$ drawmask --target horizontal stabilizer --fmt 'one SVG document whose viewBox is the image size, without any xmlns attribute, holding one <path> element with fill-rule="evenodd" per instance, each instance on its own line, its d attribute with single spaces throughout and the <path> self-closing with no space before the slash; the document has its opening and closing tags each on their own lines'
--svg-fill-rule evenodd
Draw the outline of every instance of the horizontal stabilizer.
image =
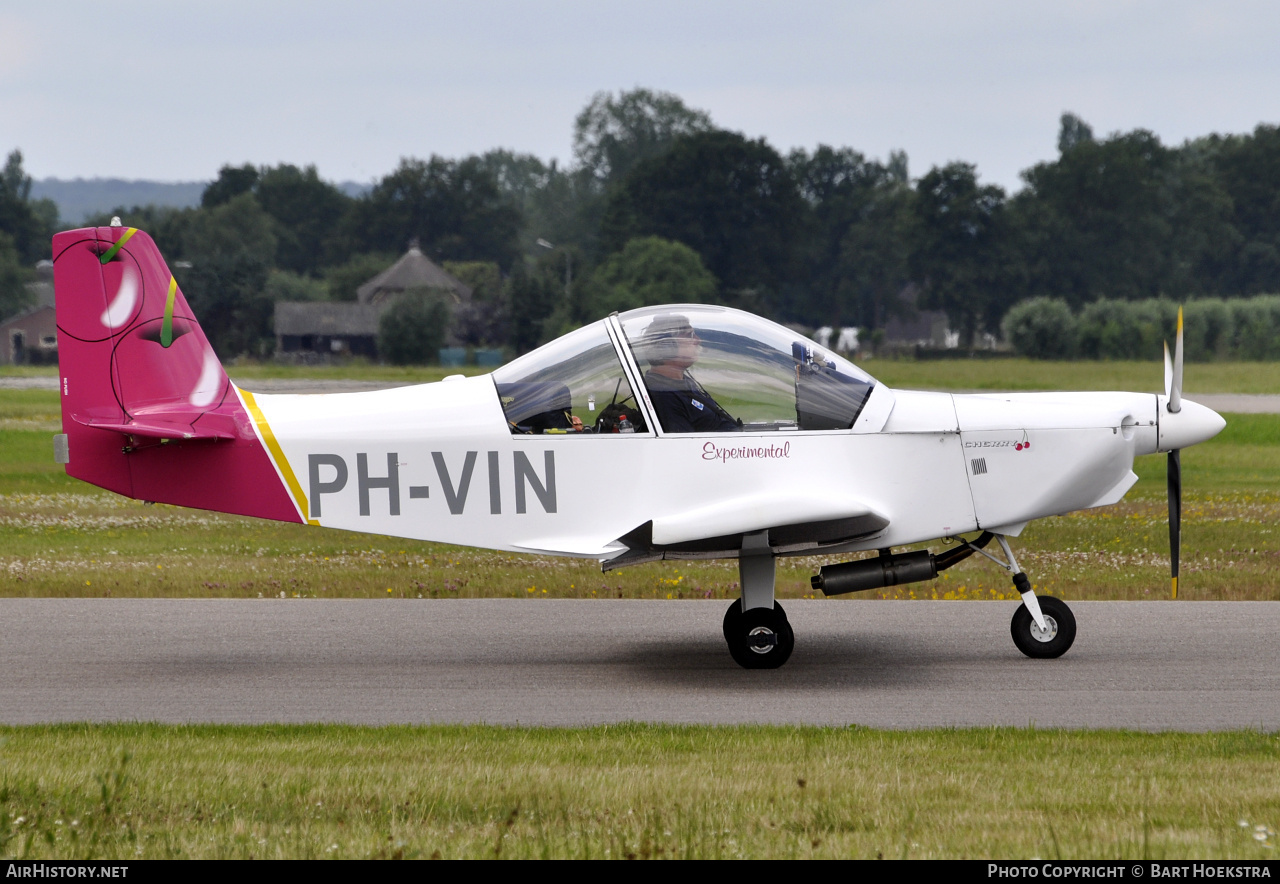
<svg viewBox="0 0 1280 884">
<path fill-rule="evenodd" d="M 72 415 L 73 420 L 86 427 L 117 432 L 138 437 L 177 440 L 230 440 L 238 438 L 237 426 L 234 418 L 230 415 L 184 409 L 136 415 L 124 421 L 112 420 L 98 420 Z"/>
</svg>

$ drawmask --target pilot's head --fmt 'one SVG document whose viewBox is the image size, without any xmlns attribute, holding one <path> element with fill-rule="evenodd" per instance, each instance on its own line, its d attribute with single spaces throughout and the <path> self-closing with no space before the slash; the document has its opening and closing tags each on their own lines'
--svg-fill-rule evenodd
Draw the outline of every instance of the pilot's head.
<svg viewBox="0 0 1280 884">
<path fill-rule="evenodd" d="M 700 339 L 687 317 L 680 314 L 661 314 L 653 318 L 642 334 L 637 348 L 637 355 L 652 366 L 669 364 L 684 369 L 697 361 Z"/>
</svg>

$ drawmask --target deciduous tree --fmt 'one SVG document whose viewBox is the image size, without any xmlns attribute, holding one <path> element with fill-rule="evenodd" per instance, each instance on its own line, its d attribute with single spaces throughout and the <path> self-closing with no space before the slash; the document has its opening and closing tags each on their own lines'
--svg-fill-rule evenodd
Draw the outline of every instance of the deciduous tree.
<svg viewBox="0 0 1280 884">
<path fill-rule="evenodd" d="M 509 267 L 517 254 L 517 235 L 521 225 L 521 211 L 502 195 L 495 177 L 476 156 L 457 161 L 434 156 L 429 161 L 405 158 L 397 169 L 380 181 L 368 196 L 357 201 L 352 217 L 351 237 L 367 251 L 390 251 L 402 253 L 412 239 L 417 238 L 424 252 L 436 260 L 490 260 Z"/>
<path fill-rule="evenodd" d="M 585 322 L 605 316 L 611 312 L 667 303 L 708 303 L 714 300 L 716 293 L 716 280 L 703 264 L 697 253 L 687 246 L 654 236 L 631 239 L 622 250 L 611 255 L 596 267 L 587 284 L 586 314 L 580 318 Z"/>
<path fill-rule="evenodd" d="M 342 222 L 353 201 L 332 184 L 320 179 L 315 166 L 307 166 L 304 170 L 288 164 L 262 169 L 254 190 L 260 206 L 276 221 L 277 253 L 275 257 L 276 266 L 299 273 L 315 273 L 324 267 L 339 263 L 346 258 L 346 250 L 340 239 Z"/>
<path fill-rule="evenodd" d="M 435 363 L 438 358 L 438 352 L 445 339 L 450 320 L 450 310 L 440 293 L 430 290 L 409 290 L 397 298 L 396 302 L 383 313 L 379 325 L 378 348 L 380 356 L 397 365 Z"/>
<path fill-rule="evenodd" d="M 216 351 L 224 358 L 241 354 L 268 355 L 274 342 L 271 324 L 273 304 L 266 294 L 266 281 L 277 249 L 272 221 L 250 193 L 243 193 L 213 209 L 195 213 L 187 233 L 188 243 L 186 254 L 191 267 L 173 267 L 185 295 Z"/>
<path fill-rule="evenodd" d="M 775 290 L 794 273 L 796 241 L 801 232 L 805 207 L 782 158 L 763 139 L 752 141 L 737 133 L 717 131 L 679 137 L 665 154 L 640 162 L 610 197 L 603 224 L 602 241 L 613 250 L 621 249 L 630 238 L 651 235 L 680 242 L 695 250 L 722 287 L 722 295 L 732 297 L 734 290 Z"/>
<path fill-rule="evenodd" d="M 897 307 L 896 297 L 908 281 L 910 191 L 905 154 L 893 153 L 886 165 L 870 160 L 850 148 L 836 149 L 822 145 L 811 154 L 799 149 L 788 156 L 788 165 L 808 209 L 805 230 L 800 242 L 801 270 L 783 311 L 791 318 L 813 325 L 858 325 L 878 328 Z"/>
<path fill-rule="evenodd" d="M 225 164 L 219 171 L 218 177 L 206 187 L 201 199 L 201 207 L 208 209 L 222 205 L 242 194 L 251 192 L 258 182 L 259 170 L 251 164 L 247 163 L 242 166 L 236 167 Z"/>
<path fill-rule="evenodd" d="M 945 310 L 953 326 L 960 331 L 963 345 L 972 346 L 975 333 L 984 327 L 995 332 L 1005 311 L 1021 294 L 1012 288 L 1012 264 L 1004 222 L 1004 192 L 1000 187 L 979 184 L 974 165 L 954 162 L 940 168 L 935 167 L 918 182 L 914 204 L 916 242 L 911 259 L 915 278 L 923 285 L 922 305 Z"/>
<path fill-rule="evenodd" d="M 9 236 L 21 264 L 31 267 L 40 259 L 50 257 L 50 240 L 56 220 L 56 208 L 48 201 L 34 201 L 30 199 L 32 180 L 24 171 L 22 151 L 14 150 L 8 155 L 4 166 L 0 173 L 0 232 Z"/>
<path fill-rule="evenodd" d="M 575 162 L 600 187 L 620 181 L 639 163 L 662 154 L 681 136 L 713 131 L 714 127 L 708 113 L 687 107 L 679 97 L 670 93 L 639 88 L 614 95 L 608 92 L 598 92 L 576 118 L 573 141 Z"/>
</svg>

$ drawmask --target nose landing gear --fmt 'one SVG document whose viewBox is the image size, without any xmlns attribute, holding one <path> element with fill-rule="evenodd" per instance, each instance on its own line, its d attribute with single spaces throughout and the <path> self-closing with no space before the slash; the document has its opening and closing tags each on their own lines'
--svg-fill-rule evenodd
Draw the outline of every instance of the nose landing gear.
<svg viewBox="0 0 1280 884">
<path fill-rule="evenodd" d="M 1002 562 L 987 553 L 979 551 L 1012 574 L 1013 582 L 1023 601 L 1012 617 L 1011 632 L 1016 647 L 1026 656 L 1038 659 L 1050 659 L 1062 656 L 1073 644 L 1076 634 L 1075 618 L 1067 604 L 1058 598 L 1035 594 L 1026 575 L 1018 566 L 1005 536 L 996 535 L 1008 563 Z"/>
<path fill-rule="evenodd" d="M 1034 620 L 1026 604 L 1017 607 L 1011 622 L 1012 638 L 1018 649 L 1028 657 L 1046 659 L 1059 657 L 1070 648 L 1075 638 L 1076 626 L 1074 617 L 1068 606 L 1059 599 L 1049 596 L 1036 596 L 1044 624 L 1042 629 Z"/>
</svg>

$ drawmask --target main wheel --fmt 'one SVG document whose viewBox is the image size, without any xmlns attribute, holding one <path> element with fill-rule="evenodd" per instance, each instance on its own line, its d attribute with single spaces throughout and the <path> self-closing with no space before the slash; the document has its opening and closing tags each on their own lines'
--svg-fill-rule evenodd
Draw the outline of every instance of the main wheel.
<svg viewBox="0 0 1280 884">
<path fill-rule="evenodd" d="M 1019 605 L 1012 618 L 1011 629 L 1013 641 L 1020 651 L 1029 657 L 1043 659 L 1060 657 L 1072 646 L 1076 633 L 1076 621 L 1067 604 L 1054 597 L 1037 595 L 1037 599 L 1047 626 L 1047 630 L 1040 630 L 1025 605 Z"/>
<path fill-rule="evenodd" d="M 726 611 L 723 620 L 723 634 L 726 642 L 731 641 L 731 636 L 737 631 L 737 624 L 741 617 L 743 612 L 741 600 L 734 600 Z"/>
<path fill-rule="evenodd" d="M 794 633 L 781 606 L 775 603 L 773 609 L 755 608 L 743 612 L 739 601 L 735 601 L 726 613 L 724 620 L 724 632 L 731 656 L 740 666 L 750 669 L 769 669 L 779 667 L 785 663 L 794 649 Z"/>
<path fill-rule="evenodd" d="M 740 599 L 731 603 L 724 616 L 722 628 L 726 642 L 731 641 L 731 637 L 738 628 L 737 624 L 743 614 L 742 603 Z M 773 609 L 783 620 L 787 620 L 785 612 L 781 605 L 775 601 Z"/>
</svg>

